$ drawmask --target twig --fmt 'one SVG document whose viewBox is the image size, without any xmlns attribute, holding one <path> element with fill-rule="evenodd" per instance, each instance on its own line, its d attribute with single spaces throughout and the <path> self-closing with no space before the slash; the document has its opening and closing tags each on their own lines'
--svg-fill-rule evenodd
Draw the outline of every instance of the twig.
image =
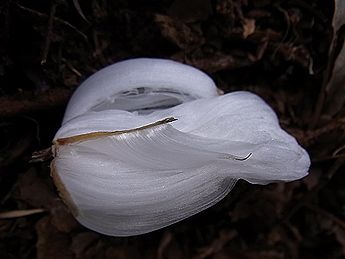
<svg viewBox="0 0 345 259">
<path fill-rule="evenodd" d="M 230 230 L 232 231 L 226 232 L 224 231 L 220 233 L 220 236 L 216 239 L 209 245 L 200 249 L 199 252 L 199 254 L 192 258 L 197 259 L 202 259 L 207 258 L 216 253 L 222 250 L 223 248 L 226 244 L 237 236 L 237 232 L 234 230 Z"/>
<path fill-rule="evenodd" d="M 173 237 L 171 233 L 167 231 L 163 236 L 161 240 L 160 244 L 157 251 L 157 255 L 156 257 L 157 259 L 161 259 L 164 258 L 163 253 L 164 255 L 164 251 L 171 242 L 173 239 Z"/>
<path fill-rule="evenodd" d="M 330 61 L 328 61 L 327 67 L 323 75 L 322 83 L 318 97 L 315 105 L 315 109 L 314 113 L 312 117 L 311 123 L 309 124 L 311 129 L 315 128 L 320 118 L 322 110 L 323 109 L 326 98 L 326 89 L 329 81 L 329 77 L 331 70 L 333 66 L 332 66 Z M 330 56 L 329 59 L 331 59 Z"/>
<path fill-rule="evenodd" d="M 345 222 L 339 218 L 332 214 L 327 211 L 326 211 L 321 208 L 320 207 L 309 204 L 306 204 L 306 207 L 326 217 L 330 219 L 335 223 L 345 230 Z"/>
<path fill-rule="evenodd" d="M 54 17 L 53 20 L 70 28 L 76 32 L 86 41 L 88 41 L 88 37 L 74 26 L 68 22 L 60 18 L 56 17 Z M 22 10 L 23 10 L 30 13 L 30 14 L 38 16 L 46 19 L 50 17 L 48 15 L 32 9 L 21 5 L 18 3 L 15 4 L 15 5 Z"/>
<path fill-rule="evenodd" d="M 287 130 L 298 139 L 298 141 L 304 145 L 305 146 L 310 146 L 314 142 L 322 135 L 326 134 L 335 130 L 338 130 L 345 129 L 345 117 L 341 117 L 343 118 L 335 119 L 330 123 L 326 125 L 316 129 L 311 129 L 306 131 L 294 128 L 288 128 Z"/>
<path fill-rule="evenodd" d="M 282 39 L 281 40 L 277 45 L 276 49 L 274 50 L 272 55 L 272 59 L 274 59 L 274 58 L 280 49 L 284 42 L 287 38 L 288 34 L 289 33 L 291 24 L 290 23 L 290 18 L 288 14 L 279 4 L 275 4 L 274 7 L 283 14 L 286 21 L 287 28 L 286 29 Z"/>
<path fill-rule="evenodd" d="M 290 0 L 290 2 L 292 5 L 296 5 L 305 11 L 310 13 L 310 14 L 324 23 L 326 23 L 328 19 L 327 18 L 320 10 L 316 9 L 313 7 L 308 3 L 302 0 Z"/>
<path fill-rule="evenodd" d="M 53 155 L 53 152 L 51 147 L 45 149 L 33 152 L 33 153 L 29 162 L 30 163 L 42 162 L 47 161 L 51 159 Z"/>
<path fill-rule="evenodd" d="M 84 14 L 78 1 L 79 0 L 73 0 L 73 3 L 77 11 L 82 18 L 88 23 L 89 23 L 89 22 Z"/>
<path fill-rule="evenodd" d="M 343 159 L 345 158 L 345 154 L 341 155 L 337 155 L 325 156 L 318 158 L 312 159 L 312 162 L 315 163 L 322 162 L 334 159 L 343 158 Z"/>
<path fill-rule="evenodd" d="M 332 74 L 332 72 L 336 58 L 336 50 L 338 38 L 337 36 L 337 32 L 335 32 L 333 27 L 333 33 L 332 37 L 333 37 L 329 47 L 328 56 L 327 66 L 326 69 L 323 74 L 322 84 L 320 90 L 317 100 L 315 108 L 315 112 L 314 112 L 310 126 L 311 129 L 316 127 L 318 120 L 319 120 L 325 104 L 327 95 L 327 88 L 331 78 Z"/>
<path fill-rule="evenodd" d="M 50 108 L 62 105 L 65 105 L 72 94 L 73 89 L 56 88 L 55 89 L 51 89 L 43 93 L 38 95 L 34 95 L 30 92 L 25 92 L 19 95 L 11 96 L 1 96 L 0 99 L 1 106 L 0 107 L 0 116 L 11 116 L 15 115 L 28 113 L 41 110 L 46 110 Z"/>
<path fill-rule="evenodd" d="M 72 72 L 79 77 L 83 77 L 82 76 L 81 72 L 80 72 L 69 62 L 64 58 L 61 58 L 61 59 Z"/>
<path fill-rule="evenodd" d="M 322 127 L 315 130 L 308 131 L 307 134 L 305 142 L 310 142 L 316 139 L 320 136 L 324 134 L 332 131 L 338 129 L 345 128 L 345 118 L 338 118 L 340 119 L 333 120 L 332 123 L 328 124 L 327 125 Z"/>
<path fill-rule="evenodd" d="M 31 215 L 41 213 L 47 211 L 44 209 L 30 209 L 28 210 L 17 210 L 4 212 L 0 212 L 0 219 L 6 219 L 22 217 Z"/>
<path fill-rule="evenodd" d="M 51 7 L 48 23 L 48 26 L 46 38 L 44 46 L 43 51 L 41 62 L 41 65 L 45 64 L 46 62 L 50 47 L 51 39 L 52 35 L 53 25 L 55 15 L 57 6 L 58 5 L 54 2 Z"/>
<path fill-rule="evenodd" d="M 103 47 L 100 46 L 100 44 L 97 31 L 95 30 L 94 29 L 92 34 L 93 36 L 93 40 L 95 49 L 93 53 L 93 56 L 98 57 L 102 65 L 106 65 L 107 63 L 105 58 L 103 54 Z"/>
</svg>

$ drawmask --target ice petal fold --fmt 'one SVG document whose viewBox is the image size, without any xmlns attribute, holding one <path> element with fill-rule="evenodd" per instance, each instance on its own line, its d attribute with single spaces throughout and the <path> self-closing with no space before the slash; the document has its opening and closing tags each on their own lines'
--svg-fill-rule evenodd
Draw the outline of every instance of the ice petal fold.
<svg viewBox="0 0 345 259">
<path fill-rule="evenodd" d="M 139 107 L 152 101 L 152 103 L 162 101 L 159 96 L 155 95 L 155 90 L 164 89 L 167 97 L 174 94 L 174 97 L 183 101 L 216 96 L 217 94 L 217 89 L 212 79 L 202 72 L 193 67 L 170 60 L 160 59 L 139 58 L 137 59 L 126 60 L 106 67 L 91 76 L 76 90 L 68 104 L 63 121 L 66 122 L 91 110 L 109 109 L 113 105 L 117 106 L 120 102 L 124 102 L 130 100 L 128 107 Z M 149 89 L 151 92 L 145 94 L 145 99 L 138 100 L 137 96 L 137 89 Z M 136 95 L 132 96 L 135 92 Z"/>
<path fill-rule="evenodd" d="M 56 145 L 56 156 L 53 162 L 57 175 L 63 183 L 78 211 L 76 217 L 83 225 L 102 233 L 118 236 L 127 236 L 149 232 L 166 226 L 190 216 L 213 205 L 229 193 L 237 179 L 243 179 L 252 183 L 265 184 L 270 182 L 296 180 L 306 175 L 310 164 L 309 156 L 304 149 L 299 146 L 295 139 L 280 128 L 276 115 L 268 105 L 259 97 L 248 92 L 235 92 L 226 95 L 199 99 L 180 104 L 172 108 L 156 111 L 146 115 L 139 115 L 128 111 L 114 110 L 88 111 L 65 122 L 56 135 L 55 140 L 93 132 L 121 132 L 132 129 L 139 128 L 134 131 L 94 138 L 65 145 Z M 139 129 L 146 125 L 150 125 L 169 117 L 177 118 L 176 121 Z M 241 161 L 233 157 L 245 157 L 250 154 L 249 158 Z"/>
</svg>

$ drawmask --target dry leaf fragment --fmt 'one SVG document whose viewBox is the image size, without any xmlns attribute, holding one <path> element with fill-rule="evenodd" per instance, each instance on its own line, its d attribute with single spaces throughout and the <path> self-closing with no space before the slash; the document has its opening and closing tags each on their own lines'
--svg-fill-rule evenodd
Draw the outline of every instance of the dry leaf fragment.
<svg viewBox="0 0 345 259">
<path fill-rule="evenodd" d="M 187 1 L 183 0 L 174 0 L 168 11 L 168 14 L 173 17 L 185 22 L 194 22 L 198 21 L 205 20 L 212 14 L 212 8 L 211 1 L 209 0 L 191 0 Z"/>
<path fill-rule="evenodd" d="M 341 0 L 335 0 L 335 10 L 332 22 L 332 25 L 336 33 L 345 23 L 345 1 Z"/>
<path fill-rule="evenodd" d="M 333 37 L 330 48 L 329 58 L 330 62 L 334 62 L 334 65 L 331 74 L 330 78 L 327 84 L 326 91 L 327 97 L 325 106 L 327 115 L 332 116 L 339 112 L 345 103 L 345 42 L 342 38 L 341 33 L 341 27 L 345 25 L 345 1 L 339 0 L 335 0 L 335 9 L 332 24 L 334 32 L 333 33 Z M 340 50 L 339 54 L 335 58 L 335 48 Z"/>
<path fill-rule="evenodd" d="M 202 45 L 205 41 L 203 37 L 200 32 L 193 30 L 187 25 L 182 22 L 173 19 L 167 16 L 163 15 L 158 15 L 158 13 L 155 17 L 155 21 L 160 28 L 162 35 L 167 39 L 182 49 L 188 49 Z"/>
<path fill-rule="evenodd" d="M 244 19 L 243 30 L 243 36 L 245 39 L 249 36 L 255 32 L 255 28 L 256 28 L 255 24 L 255 20 L 253 19 L 246 19 L 248 18 Z"/>
<path fill-rule="evenodd" d="M 78 0 L 73 0 L 73 3 L 79 15 L 88 23 L 89 23 L 89 22 L 83 12 L 80 5 Z"/>
<path fill-rule="evenodd" d="M 75 259 L 73 254 L 69 247 L 71 240 L 68 234 L 62 233 L 57 230 L 51 223 L 51 218 L 52 217 L 48 216 L 41 219 L 36 225 L 36 230 L 38 239 L 36 244 L 37 254 L 37 259 L 54 259 L 58 258 L 69 259 Z"/>
<path fill-rule="evenodd" d="M 36 209 L 20 210 L 7 211 L 5 212 L 0 212 L 0 219 L 4 219 L 15 218 L 27 216 L 40 213 L 45 212 L 45 210 L 40 208 Z"/>
<path fill-rule="evenodd" d="M 345 43 L 344 41 L 341 51 L 337 57 L 334 66 L 333 70 L 332 75 L 328 83 L 326 90 L 328 94 L 326 105 L 326 114 L 331 115 L 335 115 L 343 106 L 345 102 Z"/>
</svg>

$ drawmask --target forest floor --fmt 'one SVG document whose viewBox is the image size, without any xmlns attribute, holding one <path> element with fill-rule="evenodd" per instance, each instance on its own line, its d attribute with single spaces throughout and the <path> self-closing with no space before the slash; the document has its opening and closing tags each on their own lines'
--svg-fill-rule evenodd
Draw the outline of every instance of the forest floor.
<svg viewBox="0 0 345 259">
<path fill-rule="evenodd" d="M 333 19 L 336 1 L 306 0 L 216 0 L 148 0 L 144 1 L 124 0 L 111 1 L 101 0 L 50 0 L 3 0 L 0 4 L 0 218 L 0 258 L 37 258 L 42 259 L 59 258 L 175 258 L 253 259 L 304 258 L 345 258 L 345 178 L 343 174 L 345 159 L 345 138 L 344 77 L 336 71 L 335 60 L 344 38 L 344 27 L 336 27 Z M 135 57 L 156 57 L 173 59 L 196 67 L 208 73 L 225 93 L 237 90 L 248 90 L 261 96 L 277 113 L 282 127 L 296 138 L 309 153 L 312 161 L 309 175 L 299 181 L 261 186 L 239 181 L 229 196 L 213 207 L 179 223 L 149 234 L 126 238 L 108 237 L 86 229 L 75 221 L 59 197 L 50 177 L 49 162 L 29 163 L 32 153 L 49 147 L 53 138 L 60 125 L 68 99 L 79 84 L 98 69 L 118 61 Z"/>
</svg>

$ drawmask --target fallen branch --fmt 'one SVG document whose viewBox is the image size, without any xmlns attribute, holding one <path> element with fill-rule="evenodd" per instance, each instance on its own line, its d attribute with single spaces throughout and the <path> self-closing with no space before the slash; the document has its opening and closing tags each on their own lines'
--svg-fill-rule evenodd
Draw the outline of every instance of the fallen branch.
<svg viewBox="0 0 345 259">
<path fill-rule="evenodd" d="M 0 219 L 6 219 L 22 217 L 31 215 L 41 213 L 47 211 L 44 209 L 42 209 L 38 208 L 40 209 L 35 209 L 21 210 L 17 210 L 2 212 L 0 212 Z"/>
<path fill-rule="evenodd" d="M 40 94 L 35 95 L 31 92 L 26 92 L 12 96 L 0 96 L 0 116 L 6 117 L 20 114 L 24 114 L 37 111 L 44 110 L 55 107 L 65 105 L 69 99 L 73 92 L 73 89 L 55 88 L 47 91 Z"/>
<path fill-rule="evenodd" d="M 73 25 L 66 21 L 60 18 L 56 17 L 53 18 L 54 22 L 60 23 L 70 28 L 79 34 L 84 40 L 88 41 L 88 37 L 82 32 Z M 18 3 L 16 3 L 16 6 L 22 10 L 23 10 L 33 15 L 47 19 L 49 19 L 49 17 L 48 15 L 35 10 L 21 5 Z"/>
</svg>

